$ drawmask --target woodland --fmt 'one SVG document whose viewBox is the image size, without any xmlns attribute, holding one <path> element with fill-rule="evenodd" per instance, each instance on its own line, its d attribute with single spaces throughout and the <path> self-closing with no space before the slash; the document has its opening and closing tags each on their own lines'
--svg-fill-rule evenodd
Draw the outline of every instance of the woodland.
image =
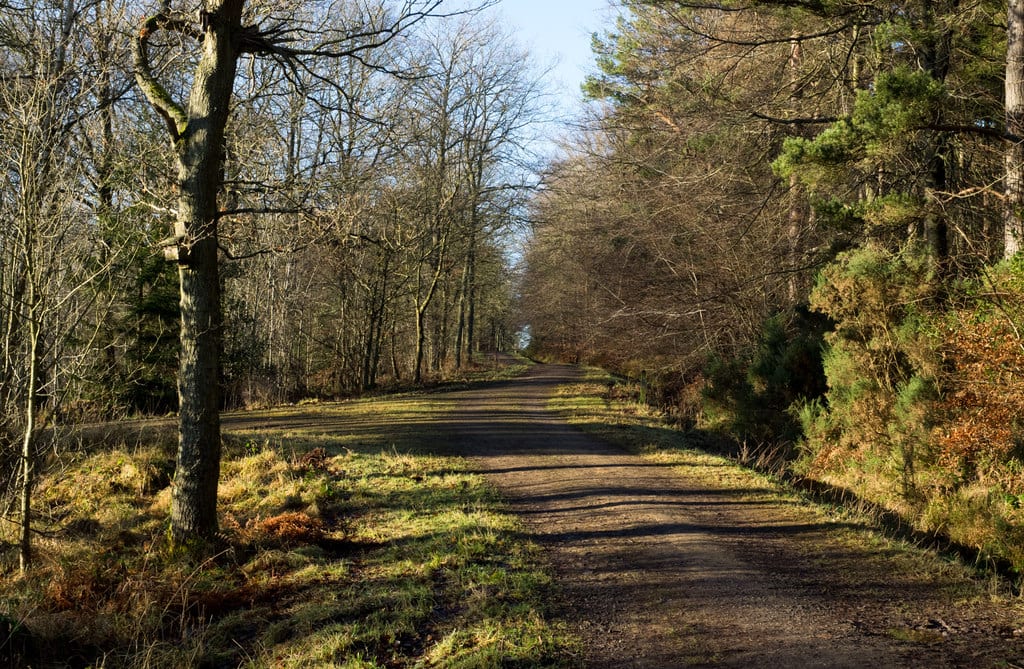
<svg viewBox="0 0 1024 669">
<path fill-rule="evenodd" d="M 59 450 L 68 426 L 129 416 L 180 414 L 180 441 L 171 530 L 183 542 L 210 537 L 215 531 L 221 409 L 272 405 L 319 397 L 338 398 L 397 384 L 420 384 L 462 368 L 472 351 L 509 347 L 510 270 L 504 253 L 533 180 L 525 142 L 542 108 L 540 83 L 512 38 L 473 11 L 446 12 L 439 2 L 281 2 L 132 3 L 115 0 L 68 0 L 0 4 L 3 190 L 2 295 L 2 510 L 21 525 L 21 569 L 30 565 L 34 476 Z"/>
<path fill-rule="evenodd" d="M 797 480 L 819 482 L 898 515 L 903 524 L 975 549 L 980 558 L 1024 566 L 1024 259 L 1022 255 L 1022 8 L 1019 3 L 941 2 L 668 1 L 624 2 L 618 23 L 593 39 L 598 71 L 584 85 L 593 103 L 588 124 L 569 141 L 565 157 L 551 166 L 530 210 L 535 229 L 526 254 L 520 303 L 536 355 L 598 364 L 638 381 L 644 397 L 698 439 L 726 438 L 732 450 Z"/>
<path fill-rule="evenodd" d="M 584 85 L 584 116 L 567 130 L 559 158 L 542 165 L 531 147 L 548 112 L 543 76 L 512 36 L 482 14 L 436 0 L 254 1 L 0 0 L 0 505 L 5 571 L 30 574 L 37 562 L 33 544 L 66 526 L 59 507 L 38 494 L 83 456 L 85 428 L 126 418 L 176 416 L 177 428 L 163 526 L 170 549 L 188 551 L 220 541 L 226 520 L 217 503 L 223 455 L 238 445 L 222 439 L 220 412 L 361 396 L 462 378 L 482 352 L 513 349 L 526 339 L 531 358 L 600 365 L 636 387 L 637 399 L 701 443 L 727 445 L 787 478 L 820 482 L 890 511 L 921 533 L 940 535 L 1016 572 L 1024 562 L 1024 0 L 911 0 L 881 4 L 835 0 L 622 0 L 614 23 L 594 36 L 595 72 Z"/>
</svg>

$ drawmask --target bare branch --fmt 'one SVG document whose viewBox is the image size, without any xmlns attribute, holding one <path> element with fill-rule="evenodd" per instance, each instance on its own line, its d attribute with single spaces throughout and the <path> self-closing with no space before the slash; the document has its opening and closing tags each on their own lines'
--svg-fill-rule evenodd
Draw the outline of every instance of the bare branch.
<svg viewBox="0 0 1024 669">
<path fill-rule="evenodd" d="M 789 125 L 809 125 L 834 123 L 840 120 L 839 117 L 815 117 L 793 118 L 788 119 L 769 116 L 752 110 L 751 116 L 755 118 L 776 124 Z"/>
<path fill-rule="evenodd" d="M 1024 140 L 1023 138 L 1014 135 L 1001 128 L 988 125 L 976 124 L 967 125 L 945 124 L 930 124 L 919 129 L 930 130 L 940 132 L 951 132 L 961 134 L 976 135 L 1009 142 L 1014 143 L 1018 143 Z"/>
<path fill-rule="evenodd" d="M 148 54 L 148 44 L 150 36 L 156 31 L 162 29 L 187 34 L 184 21 L 174 19 L 168 14 L 166 2 L 161 12 L 146 19 L 133 45 L 133 58 L 136 81 L 146 97 L 157 113 L 164 119 L 173 143 L 178 141 L 188 125 L 188 117 L 182 106 L 174 100 L 166 89 L 162 86 L 153 73 Z"/>
</svg>

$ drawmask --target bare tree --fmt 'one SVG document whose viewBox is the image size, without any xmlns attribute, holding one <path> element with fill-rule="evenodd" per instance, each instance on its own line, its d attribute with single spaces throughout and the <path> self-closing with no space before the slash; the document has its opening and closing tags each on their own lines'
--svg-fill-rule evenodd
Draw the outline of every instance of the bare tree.
<svg viewBox="0 0 1024 669">
<path fill-rule="evenodd" d="M 95 203 L 89 203 L 84 185 L 93 172 L 73 149 L 86 121 L 109 92 L 100 93 L 110 62 L 98 53 L 83 26 L 105 3 L 73 0 L 48 3 L 28 3 L 9 8 L 0 17 L 0 33 L 8 46 L 0 65 L 0 167 L 5 195 L 0 211 L 9 224 L 0 229 L 0 353 L 3 357 L 0 372 L 0 398 L 3 414 L 0 444 L 7 481 L 16 470 L 21 570 L 31 565 L 32 493 L 44 443 L 42 437 L 67 389 L 67 380 L 95 352 L 96 324 L 102 321 L 103 306 L 90 286 L 128 249 L 111 249 L 95 219 Z M 5 507 L 14 497 L 15 485 L 0 487 Z M 10 468 L 13 443 L 19 443 L 18 468 Z"/>
<path fill-rule="evenodd" d="M 450 350 L 455 349 L 455 365 L 459 367 L 475 336 L 477 256 L 487 244 L 493 243 L 512 219 L 511 211 L 528 189 L 523 141 L 531 124 L 537 121 L 540 108 L 540 86 L 525 63 L 529 60 L 517 50 L 510 38 L 494 25 L 459 20 L 430 35 L 420 57 L 434 77 L 418 82 L 412 93 L 419 114 L 413 121 L 415 142 L 410 147 L 410 157 L 419 181 L 415 206 L 419 211 L 421 251 L 416 270 L 412 303 L 416 336 L 414 379 L 421 379 L 429 342 L 433 343 L 432 367 L 437 370 L 448 363 Z"/>
<path fill-rule="evenodd" d="M 213 536 L 217 529 L 216 500 L 220 458 L 220 374 L 222 339 L 219 268 L 218 199 L 223 183 L 225 160 L 225 132 L 230 115 L 239 61 L 244 56 L 269 58 L 280 65 L 285 76 L 310 70 L 308 63 L 322 58 L 357 59 L 387 45 L 439 7 L 441 0 L 405 0 L 393 10 L 383 3 L 367 3 L 359 14 L 360 23 L 339 30 L 329 21 L 338 3 L 295 3 L 285 6 L 240 0 L 204 0 L 196 14 L 172 6 L 171 0 L 164 0 L 142 23 L 136 43 L 134 59 L 138 84 L 157 113 L 164 119 L 175 156 L 179 194 L 174 233 L 167 241 L 168 255 L 178 263 L 181 289 L 181 347 L 179 377 L 179 447 L 171 514 L 172 535 L 177 542 Z M 160 81 L 158 63 L 151 51 L 179 45 L 195 58 L 186 101 L 182 102 Z"/>
</svg>

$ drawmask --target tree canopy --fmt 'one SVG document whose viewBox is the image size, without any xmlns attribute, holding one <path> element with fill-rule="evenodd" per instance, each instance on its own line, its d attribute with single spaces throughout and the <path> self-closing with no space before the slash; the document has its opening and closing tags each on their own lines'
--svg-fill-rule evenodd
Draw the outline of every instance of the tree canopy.
<svg viewBox="0 0 1024 669">
<path fill-rule="evenodd" d="M 982 488 L 996 499 L 1018 499 L 1021 430 L 1005 411 L 1021 410 L 1023 364 L 1021 276 L 1021 14 L 1014 4 L 905 1 L 886 5 L 828 2 L 626 0 L 615 24 L 593 38 L 597 71 L 583 86 L 591 101 L 587 127 L 570 141 L 563 158 L 550 167 L 531 209 L 535 230 L 525 256 L 520 308 L 537 356 L 600 363 L 639 381 L 654 404 L 679 424 L 767 453 L 789 474 L 833 483 L 904 515 L 910 522 L 1006 555 L 1019 519 L 1013 502 L 977 508 L 971 498 Z M 987 539 L 970 536 L 969 523 L 987 524 Z"/>
</svg>

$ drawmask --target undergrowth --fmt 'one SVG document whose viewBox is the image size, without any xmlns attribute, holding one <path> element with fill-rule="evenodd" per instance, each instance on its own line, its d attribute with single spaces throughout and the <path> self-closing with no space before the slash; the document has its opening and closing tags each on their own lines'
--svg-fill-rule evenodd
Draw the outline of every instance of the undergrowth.
<svg viewBox="0 0 1024 669">
<path fill-rule="evenodd" d="M 1024 578 L 1024 356 L 1024 259 L 1003 263 L 968 276 L 937 278 L 929 256 L 913 245 L 895 252 L 872 244 L 843 253 L 820 273 L 808 305 L 783 312 L 765 323 L 756 344 L 744 353 L 735 352 L 691 370 L 668 369 L 653 383 L 658 392 L 646 393 L 643 384 L 629 391 L 634 396 L 657 394 L 652 404 L 702 450 L 724 454 L 834 498 L 851 500 L 906 534 L 931 537 L 965 559 L 1019 580 Z M 652 435 L 650 426 L 632 425 L 631 431 Z M 645 412 L 645 402 L 639 401 L 626 411 Z M 599 429 L 616 433 L 616 425 Z"/>
<path fill-rule="evenodd" d="M 956 572 L 955 581 L 964 585 L 963 597 L 1002 595 L 1015 589 L 1012 583 L 995 575 L 982 564 L 971 565 L 968 560 L 951 559 L 958 552 L 955 546 L 936 541 L 933 534 L 915 532 L 903 519 L 893 516 L 873 502 L 793 476 L 780 452 L 769 445 L 754 446 L 730 440 L 726 435 L 714 431 L 680 427 L 671 420 L 671 415 L 637 402 L 639 390 L 635 383 L 615 377 L 598 368 L 586 368 L 583 381 L 560 387 L 550 406 L 587 433 L 663 464 L 669 464 L 691 477 L 715 487 L 728 489 L 738 496 L 753 501 L 782 501 L 806 505 L 809 511 L 821 514 L 822 520 L 838 522 L 838 526 L 852 526 L 877 530 L 869 535 L 855 533 L 857 542 L 870 537 L 900 554 L 913 569 Z M 923 546 L 946 549 L 940 559 L 934 559 L 935 552 L 913 550 Z M 984 583 L 982 590 L 971 585 L 980 577 Z"/>
<path fill-rule="evenodd" d="M 918 531 L 941 535 L 974 551 L 978 560 L 1017 574 L 1024 573 L 1024 436 L 1019 417 L 1024 409 L 1024 350 L 1021 335 L 1024 266 L 1011 264 L 990 268 L 984 275 L 939 285 L 930 275 L 928 259 L 910 248 L 895 253 L 871 247 L 844 254 L 822 274 L 811 296 L 812 306 L 835 320 L 823 361 L 828 388 L 822 400 L 807 403 L 800 410 L 803 427 L 802 458 L 794 467 L 807 477 L 841 487 L 893 511 Z"/>
<path fill-rule="evenodd" d="M 468 472 L 465 461 L 425 450 L 402 425 L 419 423 L 437 412 L 424 395 L 274 410 L 275 429 L 236 429 L 227 433 L 220 491 L 222 537 L 216 549 L 200 558 L 170 551 L 166 538 L 174 439 L 150 439 L 150 443 L 95 443 L 41 483 L 38 498 L 46 510 L 37 540 L 38 566 L 27 579 L 18 577 L 9 561 L 5 566 L 0 603 L 0 666 L 70 667 L 535 667 L 572 665 L 571 641 L 561 628 L 547 620 L 543 603 L 551 584 L 537 552 L 481 476 Z"/>
</svg>

